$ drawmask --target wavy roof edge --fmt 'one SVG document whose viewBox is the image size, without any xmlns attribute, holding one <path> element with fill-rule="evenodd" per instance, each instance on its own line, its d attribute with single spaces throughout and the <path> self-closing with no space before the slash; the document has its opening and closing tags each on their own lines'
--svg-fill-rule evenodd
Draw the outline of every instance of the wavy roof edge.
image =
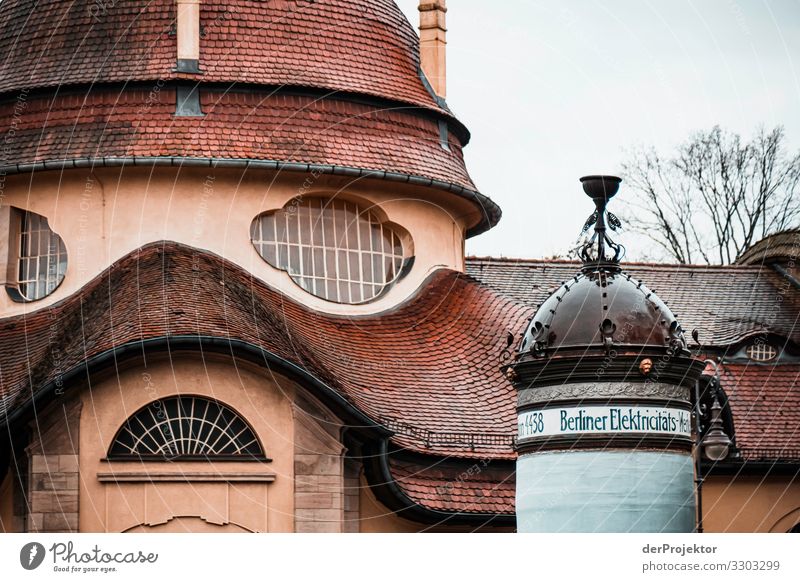
<svg viewBox="0 0 800 582">
<path fill-rule="evenodd" d="M 737 265 L 760 265 L 786 261 L 797 261 L 800 256 L 800 227 L 771 234 L 748 247 L 736 260 Z"/>
<path fill-rule="evenodd" d="M 389 311 L 355 318 L 322 314 L 289 299 L 241 267 L 213 253 L 173 242 L 161 241 L 144 246 L 119 259 L 70 297 L 35 312 L 0 319 L 0 365 L 3 369 L 0 420 L 25 409 L 56 381 L 66 382 L 75 369 L 82 378 L 81 367 L 119 348 L 138 355 L 148 342 L 210 339 L 226 345 L 229 354 L 233 343 L 245 344 L 272 358 L 269 362 L 299 370 L 381 427 L 391 418 L 422 429 L 481 434 L 502 424 L 509 434 L 515 425 L 513 390 L 498 367 L 485 367 L 485 357 L 499 357 L 506 328 L 521 326 L 529 310 L 479 285 L 468 276 L 444 268 L 433 272 L 407 301 Z M 432 454 L 467 456 L 482 452 L 497 459 L 514 456 L 510 445 L 469 447 L 446 442 L 429 447 L 415 445 L 399 435 L 404 447 Z M 435 411 L 443 407 L 461 410 L 464 416 L 450 425 L 435 420 Z M 408 365 L 432 380 L 421 385 L 404 372 Z M 51 343 L 61 345 L 59 369 L 53 368 Z M 442 336 L 438 346 L 431 350 L 430 337 L 437 331 Z M 436 321 L 451 321 L 446 338 Z M 221 302 L 226 304 L 225 318 L 215 310 Z M 459 317 L 464 308 L 476 312 L 469 318 Z M 404 362 L 399 368 L 386 367 L 386 361 Z M 451 358 L 453 349 L 461 350 L 462 358 Z M 477 399 L 474 386 L 484 387 Z M 464 346 L 463 337 L 475 338 Z M 140 295 L 146 300 L 129 303 Z"/>
</svg>

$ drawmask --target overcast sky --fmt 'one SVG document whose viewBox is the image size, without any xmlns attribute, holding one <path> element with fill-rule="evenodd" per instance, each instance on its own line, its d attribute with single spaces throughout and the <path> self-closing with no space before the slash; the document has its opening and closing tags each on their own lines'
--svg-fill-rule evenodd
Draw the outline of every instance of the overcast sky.
<svg viewBox="0 0 800 582">
<path fill-rule="evenodd" d="M 792 148 L 800 148 L 800 0 L 566 0 L 449 0 L 448 5 L 448 104 L 472 132 L 472 143 L 465 149 L 468 167 L 478 188 L 501 206 L 505 214 L 496 228 L 467 242 L 469 254 L 520 257 L 545 257 L 569 249 L 591 208 L 577 181 L 583 174 L 619 172 L 625 148 L 641 143 L 669 149 L 693 131 L 718 124 L 749 136 L 757 126 L 783 124 Z M 415 28 L 418 23 L 417 0 L 398 0 Z M 625 184 L 610 208 L 620 210 L 626 201 Z M 634 241 L 623 234 L 621 238 L 635 257 Z"/>
</svg>

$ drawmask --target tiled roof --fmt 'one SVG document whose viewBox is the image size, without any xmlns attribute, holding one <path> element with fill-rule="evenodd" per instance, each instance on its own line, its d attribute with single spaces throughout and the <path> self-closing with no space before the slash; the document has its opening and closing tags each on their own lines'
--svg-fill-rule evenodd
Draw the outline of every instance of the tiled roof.
<svg viewBox="0 0 800 582">
<path fill-rule="evenodd" d="M 515 475 L 513 466 L 498 468 L 492 466 L 484 460 L 456 461 L 432 457 L 413 460 L 391 457 L 389 463 L 390 470 L 396 483 L 411 500 L 427 509 L 455 513 L 474 513 L 504 515 L 514 515 L 515 501 Z"/>
<path fill-rule="evenodd" d="M 503 439 L 475 439 L 471 446 L 451 439 L 420 441 L 416 432 L 399 430 L 394 443 L 421 452 L 479 458 L 515 458 L 510 439 L 516 429 L 515 392 L 499 369 L 507 330 L 521 328 L 531 311 L 475 283 L 468 277 L 446 269 L 435 272 L 412 299 L 387 314 L 346 319 L 312 312 L 256 280 L 244 270 L 217 257 L 172 243 L 150 245 L 124 258 L 74 296 L 50 308 L 0 320 L 0 391 L 3 407 L 10 411 L 30 399 L 32 392 L 84 361 L 115 347 L 157 337 L 187 335 L 236 339 L 248 342 L 312 373 L 373 419 L 402 422 L 432 434 L 501 435 Z"/>
<path fill-rule="evenodd" d="M 290 85 L 359 93 L 444 111 L 425 87 L 419 75 L 418 37 L 393 0 L 202 0 L 201 5 L 200 65 L 203 73 L 199 78 L 202 82 L 249 83 L 275 86 Z M 114 82 L 169 80 L 181 76 L 173 71 L 176 63 L 175 0 L 99 2 L 95 0 L 2 0 L 0 10 L 0 93 L 26 88 Z"/>
<path fill-rule="evenodd" d="M 737 445 L 742 451 L 743 457 L 750 460 L 786 458 L 800 460 L 800 363 L 780 365 L 740 364 L 724 364 L 721 370 L 721 381 L 729 400 L 735 428 Z"/>
<path fill-rule="evenodd" d="M 688 332 L 698 328 L 702 344 L 712 346 L 725 346 L 736 342 L 750 334 L 767 331 L 782 335 L 800 344 L 800 295 L 777 273 L 769 267 L 736 265 L 723 267 L 647 264 L 623 264 L 623 271 L 640 280 L 658 295 L 676 315 L 681 325 Z M 535 308 L 544 302 L 556 288 L 576 274 L 581 266 L 578 262 L 482 258 L 469 258 L 466 272 L 485 285 L 512 299 Z"/>
<path fill-rule="evenodd" d="M 135 346 L 142 340 L 167 336 L 208 336 L 250 343 L 310 372 L 367 415 L 396 432 L 392 439 L 399 452 L 389 456 L 389 467 L 395 482 L 409 499 L 427 509 L 452 513 L 509 515 L 513 512 L 515 476 L 513 471 L 516 393 L 499 371 L 507 330 L 521 330 L 533 310 L 462 274 L 442 269 L 431 276 L 414 297 L 392 311 L 373 316 L 349 318 L 319 314 L 287 299 L 240 268 L 216 256 L 173 243 L 151 244 L 119 261 L 74 296 L 44 310 L 0 320 L 0 412 L 15 410 L 31 398 L 31 393 L 87 360 L 118 346 Z M 797 459 L 800 421 L 800 364 L 760 365 L 723 364 L 722 381 L 732 409 L 738 445 L 746 460 Z M 729 287 L 739 272 L 750 278 L 752 271 L 735 269 Z M 470 271 L 481 265 L 489 262 L 470 260 Z"/>
<path fill-rule="evenodd" d="M 752 245 L 737 259 L 736 263 L 743 265 L 762 265 L 777 261 L 778 262 L 784 261 L 788 262 L 790 258 L 796 262 L 800 257 L 800 229 L 794 229 L 785 231 L 771 235 Z"/>
<path fill-rule="evenodd" d="M 437 120 L 400 109 L 381 109 L 371 105 L 332 98 L 319 99 L 309 96 L 251 92 L 243 93 L 200 91 L 204 117 L 175 117 L 175 92 L 166 88 L 155 93 L 143 90 L 62 95 L 52 98 L 29 99 L 21 109 L 14 101 L 0 105 L 0 133 L 13 128 L 13 139 L 6 140 L 0 166 L 37 162 L 93 158 L 148 157 L 177 157 L 272 160 L 341 166 L 418 176 L 450 185 L 478 200 L 492 225 L 499 219 L 499 207 L 477 193 L 465 167 L 460 143 L 454 134 L 449 133 L 449 149 L 442 148 Z"/>
</svg>

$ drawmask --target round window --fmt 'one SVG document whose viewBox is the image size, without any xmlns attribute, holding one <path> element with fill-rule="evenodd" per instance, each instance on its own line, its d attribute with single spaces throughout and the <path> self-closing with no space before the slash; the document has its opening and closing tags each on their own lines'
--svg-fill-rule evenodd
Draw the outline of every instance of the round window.
<svg viewBox="0 0 800 582">
<path fill-rule="evenodd" d="M 308 198 L 293 200 L 281 210 L 260 214 L 253 222 L 251 228 L 251 241 L 263 259 L 276 268 L 286 271 L 297 284 L 310 293 L 329 301 L 351 304 L 368 302 L 378 297 L 400 278 L 407 263 L 410 239 L 401 235 L 400 230 L 380 220 L 374 212 L 366 210 L 351 202 L 339 199 Z"/>
</svg>

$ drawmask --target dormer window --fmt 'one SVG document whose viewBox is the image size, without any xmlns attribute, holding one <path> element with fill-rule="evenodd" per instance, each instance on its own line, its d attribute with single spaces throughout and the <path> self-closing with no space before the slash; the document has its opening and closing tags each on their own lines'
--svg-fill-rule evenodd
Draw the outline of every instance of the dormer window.
<svg viewBox="0 0 800 582">
<path fill-rule="evenodd" d="M 758 362 L 767 362 L 775 360 L 777 358 L 778 352 L 777 348 L 768 343 L 762 342 L 756 342 L 747 346 L 746 351 L 747 356 L 753 361 Z"/>
<path fill-rule="evenodd" d="M 285 271 L 298 285 L 311 294 L 329 301 L 348 304 L 366 303 L 380 297 L 402 276 L 410 262 L 411 239 L 398 227 L 382 220 L 376 212 L 365 209 L 352 202 L 341 199 L 308 198 L 293 200 L 280 210 L 267 212 L 256 217 L 251 226 L 251 241 L 262 258 L 272 266 Z"/>
<path fill-rule="evenodd" d="M 8 254 L 3 257 L 6 261 L 4 272 L 6 289 L 13 300 L 20 302 L 36 301 L 52 293 L 63 281 L 67 267 L 67 253 L 63 239 L 50 228 L 47 217 L 30 211 L 13 208 L 7 208 L 2 214 L 2 221 L 5 225 L 8 248 Z"/>
</svg>

